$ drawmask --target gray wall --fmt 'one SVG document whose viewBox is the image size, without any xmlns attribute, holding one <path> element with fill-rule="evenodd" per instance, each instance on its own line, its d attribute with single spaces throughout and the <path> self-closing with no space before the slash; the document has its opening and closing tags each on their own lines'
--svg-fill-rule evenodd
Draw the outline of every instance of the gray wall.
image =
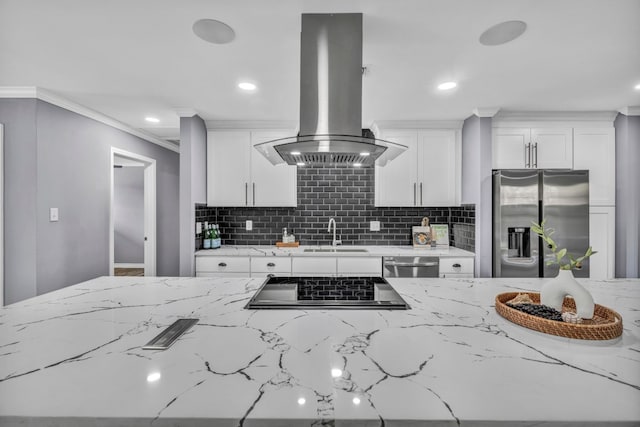
<svg viewBox="0 0 640 427">
<path fill-rule="evenodd" d="M 207 134 L 205 122 L 196 115 L 192 117 L 181 117 L 180 122 L 180 222 L 179 228 L 180 232 L 180 265 L 179 270 L 180 276 L 189 277 L 195 275 L 195 248 L 193 238 L 195 231 L 195 216 L 194 205 L 200 203 L 206 203 L 206 148 Z"/>
<path fill-rule="evenodd" d="M 619 113 L 614 122 L 616 137 L 616 202 L 615 277 L 624 278 L 638 278 L 640 261 L 640 168 L 640 116 L 628 116 Z"/>
<path fill-rule="evenodd" d="M 462 130 L 462 189 L 461 200 L 462 204 L 474 204 L 476 208 L 475 237 L 476 259 L 476 273 L 478 277 L 492 277 L 492 271 L 492 133 L 492 118 L 480 118 L 474 115 L 465 120 Z"/>
<path fill-rule="evenodd" d="M 127 166 L 114 169 L 114 263 L 144 263 L 144 167 Z"/>
<path fill-rule="evenodd" d="M 40 100 L 0 99 L 0 120 L 5 126 L 5 300 L 10 303 L 94 278 L 109 274 L 109 230 L 110 166 L 111 146 L 156 159 L 157 163 L 157 274 L 175 276 L 178 272 L 178 188 L 179 154 L 114 128 Z M 49 207 L 59 207 L 59 222 L 48 222 Z"/>
<path fill-rule="evenodd" d="M 36 264 L 36 181 L 36 99 L 0 99 L 0 123 L 4 124 L 4 285 L 4 302 L 8 304 L 36 295 L 37 291 L 35 262 Z"/>
</svg>

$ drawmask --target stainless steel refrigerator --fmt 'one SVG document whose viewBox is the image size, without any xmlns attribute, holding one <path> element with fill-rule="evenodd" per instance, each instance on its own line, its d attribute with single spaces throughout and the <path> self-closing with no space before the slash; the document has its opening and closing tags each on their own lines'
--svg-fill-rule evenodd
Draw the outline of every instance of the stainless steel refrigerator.
<svg viewBox="0 0 640 427">
<path fill-rule="evenodd" d="M 558 265 L 546 265 L 546 259 L 554 259 L 550 250 L 531 229 L 532 221 L 538 223 L 546 218 L 545 228 L 554 228 L 555 232 L 552 237 L 560 249 L 565 247 L 575 257 L 583 255 L 589 246 L 589 184 L 588 171 L 582 170 L 494 170 L 493 175 L 493 277 L 555 277 L 559 269 Z M 589 277 L 589 262 L 586 258 L 581 269 L 573 271 L 576 277 Z"/>
</svg>

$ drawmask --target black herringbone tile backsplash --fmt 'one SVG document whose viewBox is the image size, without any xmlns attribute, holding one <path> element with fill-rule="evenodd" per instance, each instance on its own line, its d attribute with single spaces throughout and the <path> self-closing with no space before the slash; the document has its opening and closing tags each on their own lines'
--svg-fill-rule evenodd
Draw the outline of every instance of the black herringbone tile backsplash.
<svg viewBox="0 0 640 427">
<path fill-rule="evenodd" d="M 474 251 L 475 237 L 474 229 L 475 219 L 475 206 L 469 205 L 454 207 L 412 208 L 374 208 L 374 168 L 334 167 L 298 167 L 298 208 L 208 207 L 204 205 L 196 205 L 196 222 L 208 221 L 219 224 L 223 244 L 242 245 L 273 245 L 280 240 L 284 226 L 295 234 L 297 241 L 304 245 L 322 245 L 331 244 L 332 236 L 327 230 L 329 218 L 336 218 L 337 234 L 341 236 L 344 245 L 411 245 L 411 226 L 420 224 L 423 217 L 428 216 L 432 224 L 449 224 L 450 244 L 463 249 Z M 369 231 L 369 222 L 373 219 L 381 222 L 381 230 L 377 232 Z M 457 223 L 465 233 L 457 233 L 459 241 L 454 240 L 454 230 Z M 245 220 L 253 220 L 253 231 L 245 231 Z M 196 248 L 200 249 L 200 238 L 196 235 Z"/>
</svg>

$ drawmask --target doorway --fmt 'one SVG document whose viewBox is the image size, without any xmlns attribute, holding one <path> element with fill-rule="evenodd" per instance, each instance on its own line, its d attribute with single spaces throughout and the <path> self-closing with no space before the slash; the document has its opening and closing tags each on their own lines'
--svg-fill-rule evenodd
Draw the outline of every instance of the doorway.
<svg viewBox="0 0 640 427">
<path fill-rule="evenodd" d="M 109 265 L 110 275 L 143 276 L 156 276 L 156 163 L 153 159 L 112 147 L 111 152 L 111 181 L 109 251 L 110 258 Z"/>
</svg>

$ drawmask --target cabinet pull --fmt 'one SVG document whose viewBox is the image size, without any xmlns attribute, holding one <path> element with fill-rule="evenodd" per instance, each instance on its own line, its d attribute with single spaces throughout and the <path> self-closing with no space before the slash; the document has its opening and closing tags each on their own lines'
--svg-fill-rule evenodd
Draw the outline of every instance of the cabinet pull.
<svg viewBox="0 0 640 427">
<path fill-rule="evenodd" d="M 417 187 L 417 183 L 414 182 L 413 186 L 414 196 L 414 206 L 416 205 L 417 195 L 416 197 Z"/>
<path fill-rule="evenodd" d="M 455 263 L 451 266 L 454 268 L 460 268 L 461 266 L 461 264 L 457 263 Z"/>
<path fill-rule="evenodd" d="M 421 182 L 419 186 L 420 198 L 420 205 L 423 205 L 423 183 Z"/>
<path fill-rule="evenodd" d="M 275 263 L 271 262 L 269 262 L 268 264 L 267 262 L 267 267 L 275 267 Z"/>
<path fill-rule="evenodd" d="M 525 164 L 525 168 L 529 168 L 531 165 L 530 158 L 531 160 L 531 150 L 530 152 L 531 147 L 531 143 L 526 143 L 528 144 L 525 144 L 524 156 L 525 158 L 524 160 Z"/>
<path fill-rule="evenodd" d="M 222 262 L 221 262 L 217 265 L 220 267 L 226 267 L 227 265 L 226 263 Z"/>
<path fill-rule="evenodd" d="M 253 201 L 252 203 L 255 207 L 255 183 L 256 182 L 252 183 L 252 195 Z"/>
<path fill-rule="evenodd" d="M 245 182 L 245 205 L 248 205 L 248 183 Z"/>
<path fill-rule="evenodd" d="M 538 167 L 538 144 L 537 142 L 533 145 L 534 153 L 534 162 L 533 167 L 536 168 Z"/>
</svg>

